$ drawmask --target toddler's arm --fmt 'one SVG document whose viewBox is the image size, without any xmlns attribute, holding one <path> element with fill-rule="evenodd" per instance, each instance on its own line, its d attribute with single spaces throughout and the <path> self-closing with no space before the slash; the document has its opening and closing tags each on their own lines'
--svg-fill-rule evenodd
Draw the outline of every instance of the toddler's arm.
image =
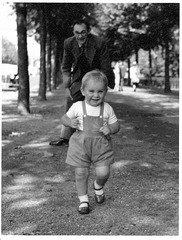
<svg viewBox="0 0 182 240">
<path fill-rule="evenodd" d="M 118 132 L 120 130 L 120 126 L 118 121 L 115 122 L 115 123 L 105 126 L 101 127 L 100 129 L 101 133 L 102 131 L 104 135 L 114 134 Z"/>
<path fill-rule="evenodd" d="M 61 119 L 62 122 L 64 126 L 73 128 L 77 128 L 79 123 L 79 120 L 77 118 L 71 119 L 65 114 L 64 114 Z"/>
</svg>

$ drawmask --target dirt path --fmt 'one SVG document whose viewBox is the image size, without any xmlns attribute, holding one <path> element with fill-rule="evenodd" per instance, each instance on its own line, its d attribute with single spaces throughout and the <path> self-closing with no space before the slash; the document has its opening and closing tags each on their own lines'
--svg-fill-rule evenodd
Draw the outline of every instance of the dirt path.
<svg viewBox="0 0 182 240">
<path fill-rule="evenodd" d="M 16 112 L 16 93 L 9 100 L 8 93 L 3 95 L 2 104 L 2 182 L 2 240 L 4 235 L 145 235 L 153 235 L 157 236 L 168 235 L 178 235 L 178 182 L 179 126 L 179 98 L 177 94 L 165 95 L 159 90 L 139 89 L 134 93 L 131 88 L 125 87 L 124 92 L 118 93 L 112 90 L 108 94 L 107 99 L 114 108 L 121 124 L 121 129 L 119 133 L 112 137 L 115 154 L 115 162 L 112 167 L 110 178 L 105 188 L 107 199 L 102 206 L 95 204 L 92 186 L 94 178 L 94 172 L 92 168 L 89 183 L 89 190 L 91 213 L 86 216 L 79 215 L 77 211 L 78 201 L 76 194 L 73 169 L 65 164 L 67 147 L 55 147 L 49 146 L 49 141 L 59 136 L 60 128 L 60 118 L 64 111 L 64 90 L 59 89 L 48 95 L 46 102 L 38 102 L 36 91 L 31 93 L 31 105 L 32 117 L 19 116 Z"/>
</svg>

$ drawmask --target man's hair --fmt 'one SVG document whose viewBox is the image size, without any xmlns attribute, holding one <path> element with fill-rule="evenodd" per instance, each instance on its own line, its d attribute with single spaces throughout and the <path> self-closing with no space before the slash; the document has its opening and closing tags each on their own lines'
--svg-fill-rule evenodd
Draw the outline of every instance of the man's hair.
<svg viewBox="0 0 182 240">
<path fill-rule="evenodd" d="M 78 19 L 74 21 L 73 26 L 73 27 L 77 24 L 78 25 L 85 24 L 88 32 L 90 28 L 90 26 L 87 20 L 85 19 Z"/>
<path fill-rule="evenodd" d="M 94 80 L 98 82 L 103 82 L 105 86 L 106 90 L 108 86 L 108 80 L 105 74 L 101 71 L 97 69 L 96 69 L 91 71 L 86 73 L 82 79 L 82 82 L 81 89 L 84 89 L 87 83 L 90 79 Z"/>
</svg>

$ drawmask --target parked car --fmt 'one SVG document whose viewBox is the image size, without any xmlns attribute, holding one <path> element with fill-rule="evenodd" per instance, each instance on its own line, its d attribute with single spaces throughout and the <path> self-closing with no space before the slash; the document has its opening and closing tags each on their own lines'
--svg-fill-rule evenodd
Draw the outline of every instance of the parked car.
<svg viewBox="0 0 182 240">
<path fill-rule="evenodd" d="M 17 90 L 19 85 L 18 69 L 17 65 L 11 64 L 2 64 L 1 66 L 1 70 L 2 82 L 1 80 L 2 86 L 2 90 Z"/>
</svg>

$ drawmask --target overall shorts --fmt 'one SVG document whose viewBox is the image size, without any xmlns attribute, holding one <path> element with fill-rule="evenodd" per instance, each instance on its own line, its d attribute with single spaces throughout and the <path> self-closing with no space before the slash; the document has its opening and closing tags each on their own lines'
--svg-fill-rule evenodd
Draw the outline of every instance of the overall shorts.
<svg viewBox="0 0 182 240">
<path fill-rule="evenodd" d="M 104 104 L 101 104 L 100 112 L 99 116 L 88 116 L 86 110 L 85 101 L 82 102 L 83 112 L 83 131 L 77 130 L 74 132 L 69 141 L 69 146 L 66 161 L 67 164 L 77 167 L 88 167 L 92 164 L 95 166 L 108 166 L 113 163 L 114 160 L 111 140 L 108 140 L 104 134 L 99 131 L 103 124 L 103 120 Z"/>
</svg>

